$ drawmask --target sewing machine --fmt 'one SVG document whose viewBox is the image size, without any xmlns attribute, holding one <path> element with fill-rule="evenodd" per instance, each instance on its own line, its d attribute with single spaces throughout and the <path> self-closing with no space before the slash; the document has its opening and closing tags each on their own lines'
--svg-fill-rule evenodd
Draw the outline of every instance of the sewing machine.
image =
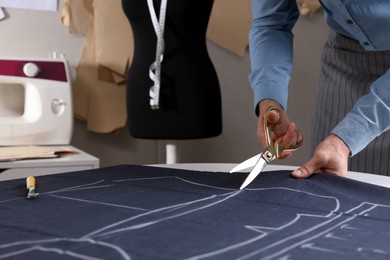
<svg viewBox="0 0 390 260">
<path fill-rule="evenodd" d="M 31 175 L 41 175 L 97 168 L 99 167 L 99 159 L 69 145 L 71 140 L 73 128 L 73 111 L 72 106 L 71 83 L 67 63 L 63 57 L 59 58 L 54 57 L 43 59 L 0 59 L 0 147 L 16 147 L 23 149 L 27 146 L 49 146 L 58 145 L 65 146 L 76 153 L 72 155 L 60 158 L 46 159 L 29 159 L 25 160 L 11 159 L 4 161 L 0 161 L 0 181 L 5 180 L 25 177 Z"/>
<path fill-rule="evenodd" d="M 0 59 L 0 146 L 21 145 L 58 145 L 69 144 L 71 139 L 73 124 L 73 118 L 71 92 L 71 86 L 67 64 L 65 59 L 47 58 L 49 59 Z"/>
</svg>

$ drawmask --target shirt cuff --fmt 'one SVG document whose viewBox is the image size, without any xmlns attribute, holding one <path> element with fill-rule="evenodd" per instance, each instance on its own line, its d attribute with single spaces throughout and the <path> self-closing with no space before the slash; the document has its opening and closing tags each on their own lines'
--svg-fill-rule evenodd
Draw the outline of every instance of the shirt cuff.
<svg viewBox="0 0 390 260">
<path fill-rule="evenodd" d="M 271 99 L 276 101 L 281 105 L 284 110 L 288 110 L 287 109 L 288 89 L 287 89 L 274 81 L 262 81 L 257 84 L 253 89 L 254 97 L 254 108 L 256 116 L 260 115 L 259 114 L 258 106 L 259 102 L 265 99 Z"/>
<path fill-rule="evenodd" d="M 343 120 L 339 122 L 336 126 L 331 132 L 333 134 L 341 138 L 344 142 L 349 148 L 351 152 L 350 156 L 354 156 L 366 147 L 377 135 L 376 131 L 370 127 L 368 123 L 360 117 L 350 112 Z"/>
</svg>

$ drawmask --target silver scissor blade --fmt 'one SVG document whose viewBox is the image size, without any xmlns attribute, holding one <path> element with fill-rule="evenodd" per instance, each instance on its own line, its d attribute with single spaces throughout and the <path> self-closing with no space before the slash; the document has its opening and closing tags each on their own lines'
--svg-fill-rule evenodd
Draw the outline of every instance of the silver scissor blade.
<svg viewBox="0 0 390 260">
<path fill-rule="evenodd" d="M 250 158 L 239 164 L 232 169 L 231 168 L 230 173 L 232 173 L 240 171 L 254 166 L 259 160 L 261 156 L 261 153 Z"/>
<path fill-rule="evenodd" d="M 267 164 L 267 162 L 261 157 L 256 164 L 245 180 L 243 184 L 241 185 L 240 190 L 244 189 L 247 185 L 248 185 L 260 174 Z"/>
</svg>

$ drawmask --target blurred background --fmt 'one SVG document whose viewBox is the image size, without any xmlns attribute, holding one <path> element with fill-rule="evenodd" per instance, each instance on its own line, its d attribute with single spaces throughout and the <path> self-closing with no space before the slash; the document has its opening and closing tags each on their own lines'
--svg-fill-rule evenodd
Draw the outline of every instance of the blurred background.
<svg viewBox="0 0 390 260">
<path fill-rule="evenodd" d="M 165 163 L 166 157 L 166 144 L 174 144 L 177 150 L 177 163 L 236 163 L 260 152 L 262 148 L 256 139 L 256 128 L 257 120 L 253 111 L 253 96 L 248 80 L 250 69 L 248 49 L 243 56 L 237 55 L 209 40 L 207 44 L 210 55 L 218 75 L 222 97 L 223 119 L 223 132 L 219 136 L 205 139 L 172 141 L 136 139 L 130 136 L 126 126 L 109 133 L 99 133 L 88 130 L 85 121 L 75 118 L 73 134 L 71 145 L 99 158 L 101 167 L 120 164 L 146 164 Z M 5 10 L 6 18 L 0 21 L 0 57 L 22 58 L 27 57 L 47 57 L 51 52 L 62 53 L 68 61 L 72 79 L 76 78 L 76 70 L 86 42 L 85 37 L 69 33 L 68 29 L 61 22 L 61 10 L 64 3 L 60 0 L 57 12 L 34 11 L 10 8 Z M 294 66 L 290 88 L 289 103 L 288 111 L 291 119 L 301 128 L 308 141 L 312 114 L 317 88 L 321 50 L 328 34 L 328 30 L 324 23 L 322 12 L 318 12 L 312 15 L 301 16 L 294 30 L 295 37 Z M 294 153 L 294 157 L 273 163 L 284 165 L 300 165 L 310 158 L 308 142 L 304 142 L 303 148 Z"/>
</svg>

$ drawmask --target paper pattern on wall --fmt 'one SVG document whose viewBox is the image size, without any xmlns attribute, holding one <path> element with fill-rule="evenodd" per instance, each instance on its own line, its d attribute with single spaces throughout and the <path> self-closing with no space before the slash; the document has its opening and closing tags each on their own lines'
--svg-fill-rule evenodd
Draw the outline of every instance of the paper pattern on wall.
<svg viewBox="0 0 390 260">
<path fill-rule="evenodd" d="M 88 2 L 92 1 L 84 1 L 86 0 L 78 1 L 71 1 L 65 0 L 63 4 L 61 16 L 61 23 L 68 28 L 69 32 L 72 34 L 80 36 L 86 36 L 88 32 L 90 25 L 90 14 L 93 10 L 87 11 L 88 6 L 93 6 Z"/>
<path fill-rule="evenodd" d="M 312 15 L 319 11 L 321 7 L 321 5 L 318 0 L 297 0 L 298 5 L 300 12 L 300 14 L 305 16 L 308 15 Z"/>
<path fill-rule="evenodd" d="M 75 116 L 80 119 L 86 122 L 88 130 L 100 133 L 110 133 L 124 127 L 126 123 L 125 79 L 128 65 L 131 60 L 133 48 L 132 43 L 132 35 L 131 28 L 121 9 L 121 0 L 108 1 L 100 0 L 91 0 L 77 1 L 65 0 L 62 12 L 62 23 L 69 28 L 69 32 L 86 36 L 86 42 L 76 72 L 76 79 L 73 85 L 73 95 Z M 77 20 L 73 17 L 79 17 Z"/>
<path fill-rule="evenodd" d="M 208 39 L 225 49 L 241 57 L 244 55 L 248 45 L 248 37 L 251 24 L 251 0 L 242 0 L 238 1 L 234 0 L 215 0 L 209 23 L 207 34 Z"/>
</svg>

